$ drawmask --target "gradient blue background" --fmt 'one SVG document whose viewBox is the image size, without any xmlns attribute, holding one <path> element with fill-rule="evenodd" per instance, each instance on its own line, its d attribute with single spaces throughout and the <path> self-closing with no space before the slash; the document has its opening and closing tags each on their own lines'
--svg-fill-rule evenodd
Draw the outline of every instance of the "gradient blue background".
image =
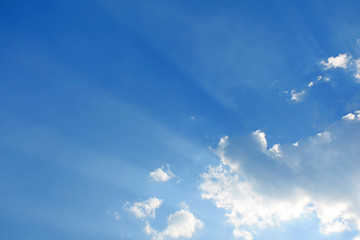
<svg viewBox="0 0 360 240">
<path fill-rule="evenodd" d="M 181 202 L 186 202 L 195 216 L 206 224 L 193 239 L 231 239 L 232 227 L 226 220 L 223 210 L 217 208 L 208 201 L 202 200 L 198 189 L 199 175 L 219 159 L 208 150 L 224 135 L 241 136 L 257 129 L 266 131 L 269 144 L 289 142 L 315 134 L 347 113 L 360 108 L 360 87 L 352 78 L 351 73 L 330 71 L 331 82 L 327 84 L 320 83 L 307 92 L 305 101 L 294 104 L 282 93 L 286 90 L 303 88 L 318 75 L 325 75 L 318 62 L 344 52 L 360 57 L 360 45 L 355 43 L 360 36 L 360 2 L 356 0 L 332 1 L 309 0 L 297 1 L 104 1 L 0 1 L 0 239 L 151 239 L 142 231 L 143 225 L 122 207 L 125 203 L 143 200 L 155 196 L 165 200 L 152 225 L 158 229 L 166 227 L 166 216 L 180 208 Z M 317 219 L 310 218 L 295 221 L 259 232 L 255 239 L 350 239 L 354 234 L 350 232 L 325 236 L 318 233 L 319 224 Z M 181 182 L 157 183 L 149 180 L 148 172 L 168 163 Z M 121 216 L 117 222 L 107 211 L 119 211 Z"/>
</svg>

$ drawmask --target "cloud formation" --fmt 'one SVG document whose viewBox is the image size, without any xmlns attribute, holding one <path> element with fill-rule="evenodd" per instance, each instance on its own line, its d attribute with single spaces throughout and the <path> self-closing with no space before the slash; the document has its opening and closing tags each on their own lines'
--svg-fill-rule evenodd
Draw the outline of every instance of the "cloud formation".
<svg viewBox="0 0 360 240">
<path fill-rule="evenodd" d="M 321 76 L 317 76 L 315 81 L 310 81 L 308 85 L 309 89 L 310 88 L 316 83 L 321 82 L 319 81 L 329 82 L 330 80 L 330 78 Z"/>
<path fill-rule="evenodd" d="M 296 145 L 292 144 L 278 144 L 268 147 L 265 134 L 260 129 L 241 139 L 230 139 L 226 137 L 221 138 L 218 147 L 213 151 L 220 157 L 221 165 L 210 167 L 208 171 L 202 174 L 203 181 L 199 186 L 202 198 L 210 200 L 219 208 L 225 209 L 228 220 L 234 227 L 234 237 L 246 239 L 253 239 L 253 231 L 269 226 L 278 225 L 283 222 L 303 217 L 310 217 L 310 213 L 315 215 L 320 221 L 320 233 L 327 234 L 352 230 L 360 231 L 360 185 L 360 162 L 355 160 L 360 158 L 360 110 L 345 116 L 339 121 L 326 128 L 324 132 L 315 135 L 298 141 Z"/>
<path fill-rule="evenodd" d="M 291 90 L 291 100 L 297 102 L 299 102 L 303 100 L 306 92 L 305 90 L 299 91 L 301 92 L 296 92 L 296 90 Z"/>
<path fill-rule="evenodd" d="M 134 214 L 138 219 L 142 219 L 142 220 L 148 217 L 154 218 L 155 216 L 155 210 L 160 207 L 161 204 L 163 200 L 159 199 L 155 197 L 153 197 L 141 202 L 137 202 L 132 205 L 131 205 L 126 209 L 128 210 Z"/>
<path fill-rule="evenodd" d="M 153 171 L 149 174 L 151 178 L 158 182 L 165 182 L 172 178 L 174 175 L 171 171 L 169 165 L 167 165 L 167 169 L 168 170 L 164 171 L 164 166 Z"/>
<path fill-rule="evenodd" d="M 164 240 L 169 238 L 173 239 L 184 238 L 191 238 L 196 232 L 196 231 L 205 225 L 198 219 L 186 208 L 178 211 L 168 217 L 167 223 L 167 227 L 163 231 L 159 232 L 155 230 L 150 226 L 149 222 L 146 222 L 146 227 L 145 225 L 144 231 L 149 235 L 151 235 L 153 240 Z"/>
<path fill-rule="evenodd" d="M 358 59 L 353 59 L 351 55 L 347 55 L 345 52 L 344 54 L 340 54 L 336 57 L 329 57 L 327 61 L 322 60 L 320 63 L 324 68 L 326 70 L 334 68 L 334 69 L 339 68 L 347 69 L 351 72 L 353 73 L 354 79 L 355 77 L 357 83 L 360 83 L 360 58 Z M 316 82 L 310 82 L 308 85 L 310 87 Z"/>
<path fill-rule="evenodd" d="M 329 57 L 326 62 L 323 60 L 320 62 L 326 70 L 328 69 L 335 68 L 341 68 L 346 69 L 350 60 L 352 57 L 351 55 L 343 54 L 339 54 L 338 56 L 334 57 Z"/>
</svg>

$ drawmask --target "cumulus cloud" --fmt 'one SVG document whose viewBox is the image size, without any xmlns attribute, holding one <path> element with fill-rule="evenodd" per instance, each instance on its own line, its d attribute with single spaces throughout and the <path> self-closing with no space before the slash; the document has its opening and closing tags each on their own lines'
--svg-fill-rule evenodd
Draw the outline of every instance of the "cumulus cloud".
<svg viewBox="0 0 360 240">
<path fill-rule="evenodd" d="M 167 165 L 167 169 L 168 170 L 164 171 L 164 166 L 153 171 L 149 174 L 151 178 L 158 182 L 165 182 L 172 178 L 174 175 L 171 171 L 169 165 Z"/>
<path fill-rule="evenodd" d="M 350 54 L 349 56 L 346 54 L 339 54 L 338 56 L 334 57 L 329 57 L 326 62 L 323 59 L 320 63 L 324 66 L 324 69 L 339 68 L 341 68 L 346 69 L 350 60 L 352 57 Z"/>
<path fill-rule="evenodd" d="M 221 161 L 220 165 L 209 167 L 209 170 L 201 175 L 203 180 L 199 186 L 202 198 L 210 200 L 219 208 L 225 209 L 228 220 L 234 227 L 234 237 L 250 239 L 254 236 L 254 231 L 265 227 L 278 225 L 285 221 L 303 217 L 311 217 L 314 213 L 320 221 L 320 231 L 323 235 L 351 230 L 360 231 L 360 184 L 360 162 L 356 160 L 360 158 L 360 110 L 342 117 L 344 118 L 326 128 L 323 132 L 298 141 L 296 145 L 292 143 L 279 145 L 276 144 L 269 148 L 266 139 L 266 134 L 258 130 L 240 139 L 230 139 L 226 137 L 221 139 L 217 148 L 214 153 L 218 155 Z"/>
<path fill-rule="evenodd" d="M 360 83 L 360 58 L 358 59 L 352 59 L 351 55 L 344 54 L 340 54 L 336 57 L 329 57 L 327 61 L 322 60 L 320 63 L 324 68 L 326 70 L 334 68 L 334 69 L 339 68 L 347 69 L 351 72 L 352 72 L 354 77 L 356 80 L 356 82 Z M 312 81 L 308 84 L 308 87 L 312 87 L 315 83 L 316 82 Z M 325 81 L 330 79 L 326 79 L 324 78 Z"/>
<path fill-rule="evenodd" d="M 152 235 L 152 240 L 164 240 L 169 238 L 173 239 L 184 238 L 191 238 L 196 232 L 196 231 L 205 225 L 198 219 L 189 211 L 187 207 L 169 215 L 167 222 L 167 227 L 163 231 L 159 232 L 155 230 L 150 226 L 149 222 L 146 222 L 146 226 L 145 226 L 144 230 L 148 235 Z"/>
<path fill-rule="evenodd" d="M 142 219 L 142 220 L 148 217 L 154 218 L 156 209 L 159 208 L 163 200 L 159 199 L 155 197 L 153 197 L 141 202 L 137 202 L 132 205 L 128 204 L 126 204 L 131 206 L 127 206 L 127 210 L 128 210 L 134 214 L 138 219 Z"/>
</svg>

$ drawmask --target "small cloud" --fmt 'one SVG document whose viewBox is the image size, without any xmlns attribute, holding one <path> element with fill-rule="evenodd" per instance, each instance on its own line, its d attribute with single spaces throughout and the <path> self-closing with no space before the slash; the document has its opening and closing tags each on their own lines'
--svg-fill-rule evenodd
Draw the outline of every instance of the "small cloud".
<svg viewBox="0 0 360 240">
<path fill-rule="evenodd" d="M 144 230 L 148 235 L 152 235 L 152 240 L 164 240 L 168 238 L 172 239 L 185 238 L 191 238 L 196 232 L 196 231 L 204 226 L 203 222 L 196 218 L 189 210 L 187 204 L 185 208 L 172 214 L 168 218 L 168 222 L 167 226 L 163 231 L 159 232 L 150 226 L 149 222 L 146 222 L 146 226 L 145 226 Z"/>
<path fill-rule="evenodd" d="M 150 199 L 141 202 L 137 202 L 126 209 L 131 212 L 139 219 L 144 219 L 148 217 L 154 218 L 155 216 L 155 210 L 160 207 L 161 204 L 163 200 L 162 200 L 155 197 L 151 198 L 148 198 Z"/>
<path fill-rule="evenodd" d="M 262 151 L 266 154 L 274 158 L 282 156 L 280 146 L 280 144 L 275 144 L 270 148 L 268 149 L 267 141 L 266 138 L 266 134 L 260 130 L 255 130 L 257 131 L 252 132 L 252 134 L 257 142 L 259 143 Z"/>
<path fill-rule="evenodd" d="M 342 119 L 350 120 L 354 120 L 355 119 L 355 115 L 352 113 L 350 113 L 342 117 Z"/>
<path fill-rule="evenodd" d="M 352 57 L 350 54 L 349 56 L 346 54 L 340 54 L 336 57 L 329 57 L 326 63 L 323 59 L 320 63 L 322 65 L 323 65 L 325 70 L 333 68 L 341 68 L 346 69 L 350 60 Z"/>
<path fill-rule="evenodd" d="M 355 70 L 354 76 L 357 82 L 360 83 L 360 58 L 356 60 L 355 63 L 355 68 L 354 72 Z"/>
<path fill-rule="evenodd" d="M 172 178 L 174 176 L 175 176 L 173 172 L 170 169 L 169 165 L 167 165 L 167 169 L 168 170 L 164 171 L 164 166 L 153 171 L 149 174 L 151 178 L 158 182 L 165 182 Z"/>
<path fill-rule="evenodd" d="M 349 113 L 346 115 L 342 117 L 342 119 L 349 120 L 356 120 L 354 119 L 360 120 L 360 110 L 358 110 L 353 113 Z"/>
<path fill-rule="evenodd" d="M 295 90 L 291 90 L 291 100 L 297 102 L 299 102 L 303 100 L 306 92 L 307 91 L 303 90 L 300 92 L 296 92 Z"/>
<path fill-rule="evenodd" d="M 311 81 L 308 85 L 308 87 L 312 87 L 315 83 L 317 83 L 321 81 L 328 82 L 330 81 L 330 78 L 329 77 L 317 76 L 315 81 Z"/>
<path fill-rule="evenodd" d="M 114 220 L 119 220 L 121 217 L 119 213 L 120 212 L 114 211 L 115 212 L 107 211 L 107 213 L 110 217 L 114 217 L 116 219 Z"/>
<path fill-rule="evenodd" d="M 266 134 L 260 130 L 259 129 L 253 132 L 252 133 L 256 140 L 260 143 L 261 147 L 262 150 L 265 151 L 267 150 L 267 145 Z"/>
<path fill-rule="evenodd" d="M 195 117 L 193 116 L 188 117 L 192 120 L 195 120 Z"/>
</svg>

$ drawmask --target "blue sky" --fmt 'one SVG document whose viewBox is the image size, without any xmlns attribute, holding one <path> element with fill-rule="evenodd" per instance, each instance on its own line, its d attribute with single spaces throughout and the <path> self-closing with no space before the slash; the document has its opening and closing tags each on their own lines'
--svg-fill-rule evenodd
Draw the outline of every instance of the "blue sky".
<svg viewBox="0 0 360 240">
<path fill-rule="evenodd" d="M 0 239 L 151 239 L 155 240 L 178 239 L 235 239 L 254 240 L 289 239 L 360 240 L 360 234 L 360 65 L 360 2 L 355 0 L 253 1 L 71 1 L 0 1 Z"/>
</svg>

